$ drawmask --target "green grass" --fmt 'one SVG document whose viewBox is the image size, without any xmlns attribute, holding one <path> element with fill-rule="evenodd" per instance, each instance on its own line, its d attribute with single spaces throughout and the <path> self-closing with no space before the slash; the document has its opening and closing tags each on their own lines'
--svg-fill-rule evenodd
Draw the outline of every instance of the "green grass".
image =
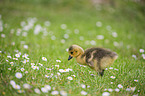
<svg viewBox="0 0 145 96">
<path fill-rule="evenodd" d="M 144 6 L 138 3 L 121 1 L 117 1 L 114 6 L 100 6 L 100 9 L 88 1 L 84 2 L 80 0 L 78 3 L 74 2 L 69 2 L 66 0 L 60 2 L 56 1 L 54 2 L 50 0 L 48 4 L 47 1 L 43 0 L 44 2 L 37 0 L 37 2 L 31 1 L 26 1 L 24 2 L 15 0 L 11 2 L 7 0 L 5 1 L 0 1 L 0 13 L 2 17 L 0 19 L 3 23 L 3 30 L 0 34 L 5 34 L 5 38 L 0 37 L 0 73 L 1 71 L 0 80 L 0 95 L 12 96 L 19 95 L 31 95 L 29 96 L 38 95 L 51 95 L 51 91 L 55 90 L 59 91 L 63 90 L 67 92 L 68 96 L 80 96 L 82 90 L 86 91 L 88 96 L 101 96 L 103 92 L 108 92 L 103 90 L 106 89 L 112 88 L 114 92 L 109 92 L 110 96 L 130 96 L 138 94 L 140 96 L 144 96 L 145 94 L 144 64 L 145 60 L 141 57 L 142 53 L 139 52 L 140 49 L 145 49 L 145 40 L 144 38 L 145 34 L 144 30 L 145 26 L 144 15 Z M 84 49 L 96 46 L 96 47 L 102 47 L 110 49 L 116 52 L 120 56 L 114 63 L 111 67 L 118 69 L 118 71 L 111 69 L 106 70 L 103 77 L 98 76 L 96 72 L 92 70 L 88 67 L 81 67 L 76 63 L 75 59 L 68 61 L 68 54 L 66 50 L 71 44 L 77 44 L 84 48 Z M 21 29 L 24 28 L 20 25 L 23 20 L 28 24 L 27 19 L 31 17 L 32 18 L 37 18 L 37 20 L 32 28 L 28 32 Z M 35 87 L 40 89 L 46 85 L 50 85 L 53 89 L 47 93 L 36 94 L 34 91 Z M 43 36 L 43 32 L 41 32 L 37 35 L 34 34 L 34 30 L 36 25 L 40 24 L 44 29 L 45 27 L 48 34 L 47 36 Z M 18 93 L 18 90 L 13 88 L 10 84 L 10 80 L 14 80 L 17 84 L 21 86 L 21 90 L 25 90 L 25 93 Z M 63 73 L 59 76 L 55 77 L 59 71 L 59 69 L 66 69 L 69 68 L 74 70 L 69 72 Z M 15 50 L 18 50 L 22 54 L 17 61 L 12 59 L 16 54 Z M 26 52 L 29 56 L 29 61 L 25 64 L 21 62 L 25 59 L 21 56 L 25 54 Z M 24 75 L 21 79 L 15 78 L 15 73 L 20 72 Z M 23 86 L 24 83 L 30 84 L 33 87 L 30 89 L 24 89 Z M 120 84 L 124 87 L 118 92 L 115 92 L 114 89 L 118 88 L 118 84 Z M 104 40 L 99 40 L 95 37 L 98 35 L 104 35 Z M 35 65 L 39 67 L 39 70 L 31 68 L 31 63 L 35 63 Z M 44 21 L 50 21 L 51 25 L 48 27 L 44 25 Z M 126 91 L 126 89 L 131 87 L 136 87 L 135 91 Z M 97 27 L 95 23 L 99 21 L 103 24 L 101 27 Z M 67 29 L 61 29 L 61 24 L 67 24 Z M 96 45 L 92 45 L 86 42 L 94 40 L 96 43 Z M 91 88 L 82 88 L 81 84 L 89 85 Z M 116 38 L 112 36 L 112 32 L 116 32 L 118 36 Z M 22 30 L 18 37 L 17 34 L 17 28 Z M 79 30 L 79 34 L 75 34 L 74 32 L 75 28 Z M 70 38 L 66 39 L 64 38 L 64 34 L 68 34 Z M 27 37 L 22 36 L 22 32 L 27 32 Z M 45 75 L 51 76 L 49 75 L 54 74 L 50 79 L 46 78 Z M 73 80 L 67 80 L 68 75 L 69 76 L 73 77 Z M 46 57 L 48 61 L 43 61 L 41 57 Z M 111 26 L 111 30 L 107 30 L 106 26 Z M 55 41 L 51 39 L 52 35 L 56 37 Z M 132 56 L 133 54 L 137 56 L 136 61 Z M 28 50 L 23 47 L 24 45 L 28 45 Z M 79 40 L 80 36 L 83 36 L 84 40 Z M 65 43 L 61 43 L 61 39 L 65 39 Z M 117 42 L 118 46 L 114 46 L 113 42 Z M 46 68 L 55 68 L 52 70 L 46 70 Z M 6 57 L 9 55 L 13 57 L 10 59 Z M 115 79 L 111 79 L 110 76 L 115 76 Z M 59 64 L 56 60 L 62 60 Z M 14 62 L 13 67 L 9 63 Z M 97 76 L 92 77 L 91 74 L 95 74 Z M 14 33 L 10 33 L 13 28 Z M 55 67 L 55 65 L 59 65 L 59 68 Z M 21 68 L 25 69 L 22 73 Z M 26 42 L 23 44 L 20 42 L 22 41 Z M 15 45 L 12 45 L 12 42 L 15 42 Z M 41 66 L 37 63 L 44 64 Z M 28 74 L 24 73 L 28 70 Z M 133 81 L 138 79 L 138 82 Z M 12 70 L 8 70 L 9 67 Z M 75 75 L 76 77 L 71 76 Z M 8 60 L 9 62 L 5 61 Z"/>
</svg>

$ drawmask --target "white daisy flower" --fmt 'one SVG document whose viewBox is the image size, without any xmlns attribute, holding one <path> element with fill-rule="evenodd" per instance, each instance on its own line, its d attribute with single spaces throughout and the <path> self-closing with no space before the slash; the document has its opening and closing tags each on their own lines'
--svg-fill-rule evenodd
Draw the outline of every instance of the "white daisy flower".
<svg viewBox="0 0 145 96">
<path fill-rule="evenodd" d="M 1 37 L 4 38 L 5 38 L 5 34 L 1 34 Z"/>
<path fill-rule="evenodd" d="M 62 62 L 60 60 L 56 60 L 56 62 Z"/>
<path fill-rule="evenodd" d="M 113 67 L 108 68 L 111 69 L 113 69 Z"/>
<path fill-rule="evenodd" d="M 104 89 L 104 91 L 107 91 L 109 89 Z"/>
<path fill-rule="evenodd" d="M 120 88 L 122 88 L 124 87 L 120 84 L 118 84 L 119 89 Z"/>
<path fill-rule="evenodd" d="M 36 66 L 36 69 L 39 70 L 39 68 L 40 67 Z"/>
<path fill-rule="evenodd" d="M 88 88 L 92 87 L 88 85 L 87 88 Z"/>
<path fill-rule="evenodd" d="M 90 42 L 91 45 L 96 45 L 96 41 L 93 40 L 91 41 Z"/>
<path fill-rule="evenodd" d="M 35 70 L 36 68 L 36 66 L 30 66 Z"/>
<path fill-rule="evenodd" d="M 15 63 L 11 62 L 9 63 L 12 65 Z"/>
<path fill-rule="evenodd" d="M 67 27 L 67 25 L 66 24 L 62 24 L 61 27 L 61 29 L 66 29 Z"/>
<path fill-rule="evenodd" d="M 135 91 L 136 87 L 130 87 L 131 91 Z"/>
<path fill-rule="evenodd" d="M 50 85 L 46 85 L 43 87 L 49 91 L 51 90 L 51 86 Z"/>
<path fill-rule="evenodd" d="M 80 40 L 84 40 L 84 37 L 82 36 L 79 37 Z"/>
<path fill-rule="evenodd" d="M 49 78 L 51 76 L 45 75 L 45 77 Z"/>
<path fill-rule="evenodd" d="M 60 91 L 60 95 L 63 96 L 67 96 L 67 92 L 63 91 Z"/>
<path fill-rule="evenodd" d="M 10 83 L 12 86 L 17 84 L 15 82 L 14 80 L 13 80 L 11 80 Z"/>
<path fill-rule="evenodd" d="M 19 90 L 16 92 L 20 93 L 24 93 L 26 91 L 22 90 Z"/>
<path fill-rule="evenodd" d="M 116 77 L 115 76 L 111 76 L 110 78 L 115 79 Z"/>
<path fill-rule="evenodd" d="M 82 88 L 86 88 L 86 85 L 82 84 L 81 85 Z"/>
<path fill-rule="evenodd" d="M 69 80 L 73 80 L 73 78 L 69 76 L 69 77 L 66 78 Z"/>
<path fill-rule="evenodd" d="M 127 88 L 126 91 L 131 91 L 131 89 L 129 88 Z"/>
<path fill-rule="evenodd" d="M 108 91 L 111 92 L 114 90 L 110 88 L 109 87 Z"/>
<path fill-rule="evenodd" d="M 71 76 L 76 77 L 75 75 L 71 75 Z"/>
<path fill-rule="evenodd" d="M 11 70 L 11 68 L 8 68 L 8 70 Z"/>
<path fill-rule="evenodd" d="M 29 71 L 25 71 L 26 75 L 28 72 Z"/>
<path fill-rule="evenodd" d="M 109 92 L 105 92 L 101 95 L 104 96 L 109 96 L 111 94 Z"/>
<path fill-rule="evenodd" d="M 9 62 L 7 59 L 6 62 Z"/>
<path fill-rule="evenodd" d="M 119 69 L 114 68 L 114 70 L 118 71 Z"/>
<path fill-rule="evenodd" d="M 21 88 L 20 85 L 13 85 L 13 88 L 16 89 L 20 89 Z"/>
<path fill-rule="evenodd" d="M 113 84 L 113 82 L 110 83 Z"/>
<path fill-rule="evenodd" d="M 97 35 L 97 39 L 101 40 L 105 38 L 104 37 L 103 35 Z"/>
<path fill-rule="evenodd" d="M 74 32 L 75 34 L 79 34 L 79 30 L 77 29 L 75 29 Z"/>
<path fill-rule="evenodd" d="M 22 79 L 22 73 L 18 72 L 15 74 L 16 78 L 20 79 L 21 77 Z"/>
<path fill-rule="evenodd" d="M 57 91 L 52 91 L 51 94 L 54 95 L 58 95 L 60 93 Z"/>
<path fill-rule="evenodd" d="M 69 38 L 69 35 L 68 34 L 64 34 L 64 38 L 67 39 Z"/>
<path fill-rule="evenodd" d="M 63 73 L 65 71 L 63 69 L 59 69 L 59 72 Z"/>
<path fill-rule="evenodd" d="M 47 61 L 47 58 L 46 57 L 42 57 L 42 58 L 43 61 Z"/>
<path fill-rule="evenodd" d="M 25 60 L 23 61 L 21 62 L 25 64 L 26 64 L 26 60 Z"/>
<path fill-rule="evenodd" d="M 13 58 L 13 60 L 18 60 L 18 58 Z"/>
<path fill-rule="evenodd" d="M 24 45 L 24 47 L 23 45 L 24 49 L 28 49 L 28 45 Z"/>
<path fill-rule="evenodd" d="M 55 40 L 57 38 L 54 36 L 55 35 L 51 36 L 51 40 Z"/>
<path fill-rule="evenodd" d="M 119 43 L 115 41 L 114 40 L 113 45 L 117 47 L 118 45 L 119 47 Z"/>
<path fill-rule="evenodd" d="M 137 59 L 137 56 L 136 55 L 132 55 L 133 58 Z"/>
<path fill-rule="evenodd" d="M 15 42 L 13 42 L 10 44 L 14 46 L 15 44 Z"/>
<path fill-rule="evenodd" d="M 69 50 L 67 47 L 66 51 L 68 52 Z"/>
<path fill-rule="evenodd" d="M 138 80 L 133 80 L 136 82 L 138 82 Z"/>
<path fill-rule="evenodd" d="M 112 36 L 115 37 L 117 37 L 118 36 L 116 32 L 112 32 Z"/>
<path fill-rule="evenodd" d="M 41 90 L 43 93 L 48 93 L 48 90 L 46 88 L 42 87 Z"/>
<path fill-rule="evenodd" d="M 121 91 L 117 88 L 114 90 L 117 92 Z"/>
<path fill-rule="evenodd" d="M 102 25 L 102 22 L 98 21 L 97 23 L 96 21 L 96 26 L 99 27 L 103 26 Z"/>
<path fill-rule="evenodd" d="M 63 39 L 61 39 L 61 43 L 63 43 L 64 45 L 65 41 L 64 39 Z"/>
<path fill-rule="evenodd" d="M 24 71 L 26 69 L 22 68 L 21 67 L 21 71 Z"/>
<path fill-rule="evenodd" d="M 87 92 L 83 91 L 81 91 L 82 96 L 83 95 L 87 95 Z"/>
<path fill-rule="evenodd" d="M 40 94 L 41 93 L 39 89 L 37 88 L 34 89 L 35 93 Z"/>
<path fill-rule="evenodd" d="M 24 85 L 23 83 L 23 87 L 26 89 L 30 89 L 32 87 L 30 85 L 25 83 Z"/>
<path fill-rule="evenodd" d="M 11 56 L 7 56 L 7 58 L 13 58 Z"/>
<path fill-rule="evenodd" d="M 51 25 L 50 21 L 45 21 L 44 24 L 46 26 L 50 26 Z"/>
<path fill-rule="evenodd" d="M 36 63 L 31 63 L 32 66 L 36 65 L 34 64 Z"/>
<path fill-rule="evenodd" d="M 61 75 L 58 71 L 57 74 L 58 76 Z"/>
<path fill-rule="evenodd" d="M 144 49 L 141 49 L 139 50 L 141 54 L 142 53 L 144 52 Z"/>
</svg>

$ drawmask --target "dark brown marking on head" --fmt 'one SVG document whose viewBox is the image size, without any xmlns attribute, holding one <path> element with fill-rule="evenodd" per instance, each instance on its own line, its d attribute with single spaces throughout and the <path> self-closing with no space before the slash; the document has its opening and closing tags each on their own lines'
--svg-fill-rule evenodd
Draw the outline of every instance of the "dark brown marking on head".
<svg viewBox="0 0 145 96">
<path fill-rule="evenodd" d="M 73 50 L 73 46 L 70 46 L 69 49 L 69 51 Z"/>
</svg>

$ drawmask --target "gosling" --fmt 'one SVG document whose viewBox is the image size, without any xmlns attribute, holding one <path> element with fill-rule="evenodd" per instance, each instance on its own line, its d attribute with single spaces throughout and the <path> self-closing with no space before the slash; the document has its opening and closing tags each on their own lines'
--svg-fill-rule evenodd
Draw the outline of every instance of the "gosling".
<svg viewBox="0 0 145 96">
<path fill-rule="evenodd" d="M 73 57 L 76 58 L 77 63 L 81 64 L 82 65 L 86 65 L 90 67 L 92 69 L 93 69 L 101 75 L 99 76 L 103 76 L 104 74 L 104 72 L 105 68 L 111 66 L 118 57 L 118 55 L 114 52 L 111 51 L 107 49 L 101 48 L 90 48 L 84 51 L 83 48 L 79 47 L 81 46 L 75 45 L 73 45 L 69 47 L 69 56 L 68 60 L 72 59 Z"/>
</svg>

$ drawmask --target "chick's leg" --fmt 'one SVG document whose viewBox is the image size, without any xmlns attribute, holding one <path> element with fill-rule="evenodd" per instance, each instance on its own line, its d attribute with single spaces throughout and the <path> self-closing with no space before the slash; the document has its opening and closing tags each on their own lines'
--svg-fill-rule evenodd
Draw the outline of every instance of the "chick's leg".
<svg viewBox="0 0 145 96">
<path fill-rule="evenodd" d="M 103 76 L 104 74 L 104 69 L 101 69 L 101 63 L 100 65 L 101 62 L 97 60 L 94 60 L 94 69 L 95 69 L 97 73 L 99 73 L 100 76 Z"/>
</svg>

